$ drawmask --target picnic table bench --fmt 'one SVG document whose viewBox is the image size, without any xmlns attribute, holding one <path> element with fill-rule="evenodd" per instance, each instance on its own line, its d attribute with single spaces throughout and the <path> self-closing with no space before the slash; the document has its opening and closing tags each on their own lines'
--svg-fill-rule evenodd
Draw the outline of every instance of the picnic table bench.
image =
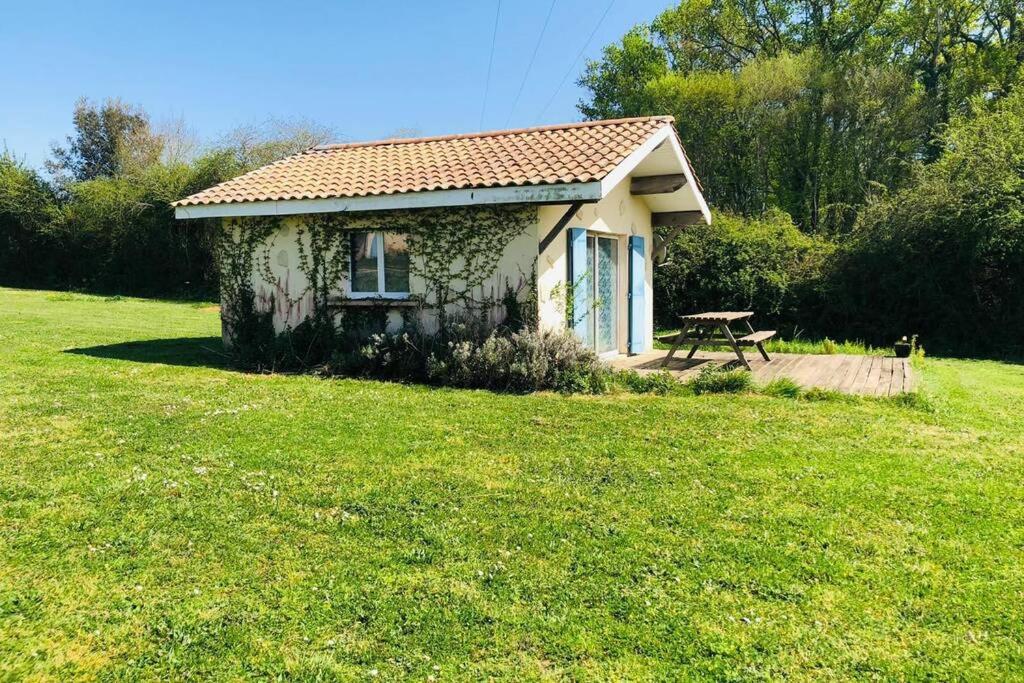
<svg viewBox="0 0 1024 683">
<path fill-rule="evenodd" d="M 686 344 L 693 345 L 686 358 L 692 358 L 700 346 L 715 345 L 727 345 L 731 347 L 744 367 L 750 371 L 750 366 L 742 351 L 742 347 L 755 346 L 766 362 L 771 360 L 764 348 L 763 342 L 775 336 L 776 331 L 755 331 L 749 320 L 755 313 L 748 311 L 741 312 L 710 312 L 681 316 L 682 327 L 679 333 L 672 338 L 672 347 L 662 362 L 662 367 L 666 366 L 679 346 Z M 748 333 L 737 338 L 733 333 L 729 326 L 735 323 L 742 323 Z"/>
</svg>

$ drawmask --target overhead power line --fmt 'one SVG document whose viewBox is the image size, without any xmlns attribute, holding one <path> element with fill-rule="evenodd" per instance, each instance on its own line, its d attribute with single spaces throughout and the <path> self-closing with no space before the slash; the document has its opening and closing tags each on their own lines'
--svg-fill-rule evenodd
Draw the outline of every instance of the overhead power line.
<svg viewBox="0 0 1024 683">
<path fill-rule="evenodd" d="M 541 30 L 535 45 L 528 65 L 511 107 L 507 118 L 504 125 L 507 128 L 512 117 L 533 66 L 553 12 L 557 0 L 552 0 Z"/>
<path fill-rule="evenodd" d="M 495 44 L 500 14 L 501 0 L 497 0 L 497 4 L 493 30 L 488 67 L 483 100 L 480 118 L 480 129 L 483 129 L 485 115 L 492 69 Z"/>
<path fill-rule="evenodd" d="M 593 39 L 615 2 L 615 0 L 610 0 L 606 8 L 585 42 L 572 62 L 562 78 L 558 86 L 545 106 L 535 120 L 539 122 L 553 102 L 571 73 Z"/>
</svg>

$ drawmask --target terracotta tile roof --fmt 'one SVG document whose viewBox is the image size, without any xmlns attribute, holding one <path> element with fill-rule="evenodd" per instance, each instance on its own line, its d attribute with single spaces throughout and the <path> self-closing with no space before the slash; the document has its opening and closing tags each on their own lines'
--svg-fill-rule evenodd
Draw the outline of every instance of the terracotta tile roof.
<svg viewBox="0 0 1024 683">
<path fill-rule="evenodd" d="M 673 117 L 650 117 L 576 123 L 543 127 L 413 139 L 402 139 L 320 146 L 286 158 L 173 203 L 179 206 L 274 200 L 358 197 L 422 191 L 587 182 L 600 180 L 662 126 L 673 123 Z"/>
</svg>

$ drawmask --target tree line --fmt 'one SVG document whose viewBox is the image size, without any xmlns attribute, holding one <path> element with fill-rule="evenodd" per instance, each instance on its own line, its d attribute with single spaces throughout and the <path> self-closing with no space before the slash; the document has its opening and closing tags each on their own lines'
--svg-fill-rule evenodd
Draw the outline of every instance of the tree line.
<svg viewBox="0 0 1024 683">
<path fill-rule="evenodd" d="M 216 297 L 217 279 L 209 221 L 175 221 L 171 202 L 262 165 L 331 139 L 331 130 L 306 122 L 270 121 L 263 125 L 238 128 L 210 144 L 202 145 L 181 120 L 155 126 L 143 110 L 114 99 L 97 104 L 80 99 L 73 112 L 74 133 L 63 142 L 54 146 L 44 174 L 26 165 L 9 151 L 0 152 L 0 282 L 7 285 L 168 297 Z"/>
<path fill-rule="evenodd" d="M 792 333 L 856 337 L 879 344 L 916 332 L 941 349 L 981 353 L 1021 351 L 1024 328 L 1024 228 L 1019 210 L 1023 168 L 1018 152 L 1024 139 L 1019 87 L 1024 59 L 1024 8 L 1017 0 L 683 0 L 646 25 L 636 27 L 588 64 L 579 82 L 586 92 L 578 108 L 587 119 L 671 113 L 720 225 L 692 230 L 678 239 L 671 262 L 656 275 L 661 324 L 670 325 L 675 314 L 719 306 L 754 308 Z"/>
</svg>

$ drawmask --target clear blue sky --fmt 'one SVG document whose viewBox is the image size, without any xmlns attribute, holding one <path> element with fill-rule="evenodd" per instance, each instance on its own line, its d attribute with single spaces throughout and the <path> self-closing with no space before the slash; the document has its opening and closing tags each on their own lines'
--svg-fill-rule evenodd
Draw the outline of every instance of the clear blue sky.
<svg viewBox="0 0 1024 683">
<path fill-rule="evenodd" d="M 306 118 L 332 127 L 341 139 L 374 139 L 410 127 L 428 135 L 479 130 L 497 0 L 397 2 L 388 0 L 317 2 L 208 1 L 52 2 L 5 2 L 0 38 L 0 144 L 35 166 L 48 156 L 50 144 L 69 134 L 73 102 L 82 95 L 98 101 L 113 96 L 143 107 L 155 121 L 181 117 L 206 141 L 239 126 L 279 118 Z M 633 25 L 653 19 L 672 0 L 616 0 L 583 56 L 544 115 L 540 114 L 608 5 L 608 0 L 557 0 L 532 70 L 515 110 L 510 111 L 550 5 L 550 0 L 502 0 L 483 130 L 580 119 L 575 107 L 581 93 L 575 82 L 587 57 L 594 58 Z"/>
</svg>

